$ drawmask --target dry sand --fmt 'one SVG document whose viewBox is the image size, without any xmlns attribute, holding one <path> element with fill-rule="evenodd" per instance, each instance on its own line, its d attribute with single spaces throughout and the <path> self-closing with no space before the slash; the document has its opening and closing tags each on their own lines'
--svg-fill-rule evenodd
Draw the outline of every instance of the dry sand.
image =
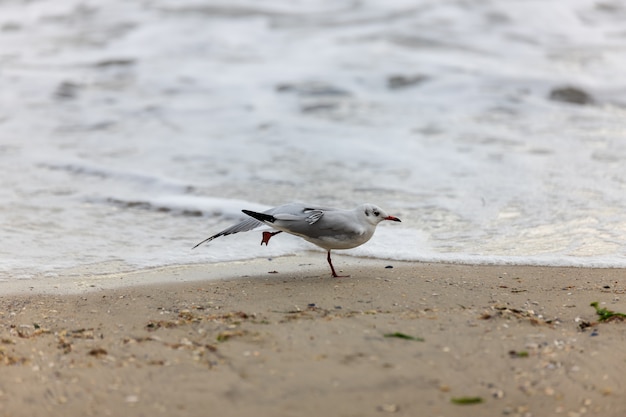
<svg viewBox="0 0 626 417">
<path fill-rule="evenodd" d="M 599 301 L 601 307 L 626 312 L 626 274 L 625 270 L 428 264 L 336 257 L 335 264 L 353 277 L 332 279 L 321 254 L 232 264 L 233 274 L 227 274 L 229 264 L 179 267 L 112 276 L 82 287 L 70 282 L 21 290 L 21 294 L 6 295 L 10 288 L 1 286 L 0 416 L 363 416 L 582 416 L 623 417 L 626 413 L 626 321 L 601 322 L 590 302 Z M 466 397 L 482 400 L 476 404 L 456 404 L 452 401 Z M 232 278 L 206 280 L 217 272 Z M 415 340 L 387 336 L 391 334 L 412 336 Z M 152 283 L 114 288 L 122 284 Z"/>
</svg>

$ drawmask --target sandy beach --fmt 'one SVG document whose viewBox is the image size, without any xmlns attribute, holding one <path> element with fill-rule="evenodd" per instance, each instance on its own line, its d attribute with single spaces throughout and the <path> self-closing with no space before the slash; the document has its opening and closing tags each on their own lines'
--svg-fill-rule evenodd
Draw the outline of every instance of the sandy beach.
<svg viewBox="0 0 626 417">
<path fill-rule="evenodd" d="M 321 253 L 229 264 L 177 267 L 108 276 L 81 286 L 79 274 L 70 281 L 41 285 L 43 281 L 20 283 L 21 287 L 2 283 L 0 353 L 0 416 L 63 416 L 322 416 L 587 416 L 620 417 L 626 415 L 625 345 L 626 325 L 618 319 L 600 322 L 592 301 L 611 311 L 626 312 L 626 274 L 624 270 L 509 266 L 479 266 L 409 263 L 336 256 L 334 264 L 352 277 L 332 279 Z"/>
</svg>

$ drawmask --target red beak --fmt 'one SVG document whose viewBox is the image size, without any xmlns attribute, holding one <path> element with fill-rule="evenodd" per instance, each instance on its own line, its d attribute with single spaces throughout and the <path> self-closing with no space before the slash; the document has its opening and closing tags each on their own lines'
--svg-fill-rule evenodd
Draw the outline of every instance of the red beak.
<svg viewBox="0 0 626 417">
<path fill-rule="evenodd" d="M 400 222 L 402 221 L 398 218 L 394 216 L 389 216 L 382 219 L 385 220 L 389 220 L 399 222 Z"/>
</svg>

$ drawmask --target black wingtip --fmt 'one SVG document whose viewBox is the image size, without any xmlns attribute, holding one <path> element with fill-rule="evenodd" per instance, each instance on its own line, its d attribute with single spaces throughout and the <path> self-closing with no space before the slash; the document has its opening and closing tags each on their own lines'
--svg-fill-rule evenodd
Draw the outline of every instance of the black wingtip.
<svg viewBox="0 0 626 417">
<path fill-rule="evenodd" d="M 218 234 L 210 237 L 200 242 L 191 248 L 192 250 L 203 244 L 212 240 L 221 235 Z"/>
<path fill-rule="evenodd" d="M 200 242 L 191 248 L 192 250 L 196 248 L 209 240 L 211 238 L 207 239 L 206 239 Z"/>
<path fill-rule="evenodd" d="M 256 219 L 257 220 L 264 222 L 274 223 L 276 219 L 274 216 L 264 213 L 260 213 L 244 209 L 242 212 L 247 215 Z"/>
</svg>

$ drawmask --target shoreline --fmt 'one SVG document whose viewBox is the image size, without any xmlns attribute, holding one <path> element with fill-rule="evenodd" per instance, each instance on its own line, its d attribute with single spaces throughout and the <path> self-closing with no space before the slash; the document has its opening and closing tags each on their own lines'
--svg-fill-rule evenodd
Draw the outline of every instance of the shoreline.
<svg viewBox="0 0 626 417">
<path fill-rule="evenodd" d="M 132 269 L 125 269 L 108 273 L 95 273 L 80 267 L 68 269 L 58 276 L 39 276 L 32 278 L 10 280 L 6 279 L 0 281 L 0 295 L 43 294 L 72 295 L 107 289 L 115 289 L 129 287 L 175 284 L 189 282 L 237 279 L 266 274 L 305 274 L 322 278 L 331 275 L 322 252 L 307 252 L 303 254 L 298 254 L 219 262 L 178 264 Z M 483 268 L 515 268 L 596 271 L 600 270 L 611 271 L 626 271 L 623 267 L 527 264 L 523 263 L 485 263 L 434 261 L 412 261 L 354 256 L 333 253 L 333 260 L 337 259 L 337 270 L 347 274 L 352 278 L 358 278 L 358 272 L 363 269 L 374 269 L 415 266 Z"/>
<path fill-rule="evenodd" d="M 0 294 L 5 295 L 34 294 L 68 295 L 85 293 L 107 289 L 111 290 L 128 287 L 175 284 L 190 282 L 224 280 L 243 278 L 253 275 L 274 274 L 308 274 L 322 278 L 331 276 L 325 257 L 320 253 L 313 252 L 302 255 L 289 255 L 272 258 L 262 257 L 247 260 L 207 263 L 179 264 L 120 271 L 111 273 L 90 273 L 76 267 L 57 277 L 41 277 L 0 282 Z M 396 261 L 374 258 L 365 258 L 333 254 L 333 261 L 336 257 L 338 264 L 337 269 L 345 272 L 356 271 L 365 268 L 383 268 L 388 265 L 399 264 L 412 264 L 416 262 Z"/>
<path fill-rule="evenodd" d="M 0 414 L 10 416 L 63 415 L 158 415 L 205 416 L 209 410 L 215 415 L 308 416 L 323 414 L 342 416 L 396 415 L 463 416 L 501 415 L 514 416 L 622 416 L 626 411 L 623 377 L 625 322 L 600 323 L 590 302 L 598 301 L 601 307 L 626 313 L 626 274 L 624 270 L 563 267 L 493 266 L 412 263 L 363 258 L 351 263 L 339 255 L 335 266 L 353 277 L 332 279 L 323 258 L 314 255 L 232 265 L 224 264 L 211 272 L 229 279 L 205 279 L 211 275 L 203 265 L 157 269 L 123 276 L 125 286 L 114 286 L 116 274 L 85 288 L 76 279 L 71 288 L 80 292 L 60 294 L 52 287 L 1 297 Z M 461 405 L 452 400 L 480 400 L 481 403 Z M 125 285 L 139 281 L 145 285 Z"/>
</svg>

